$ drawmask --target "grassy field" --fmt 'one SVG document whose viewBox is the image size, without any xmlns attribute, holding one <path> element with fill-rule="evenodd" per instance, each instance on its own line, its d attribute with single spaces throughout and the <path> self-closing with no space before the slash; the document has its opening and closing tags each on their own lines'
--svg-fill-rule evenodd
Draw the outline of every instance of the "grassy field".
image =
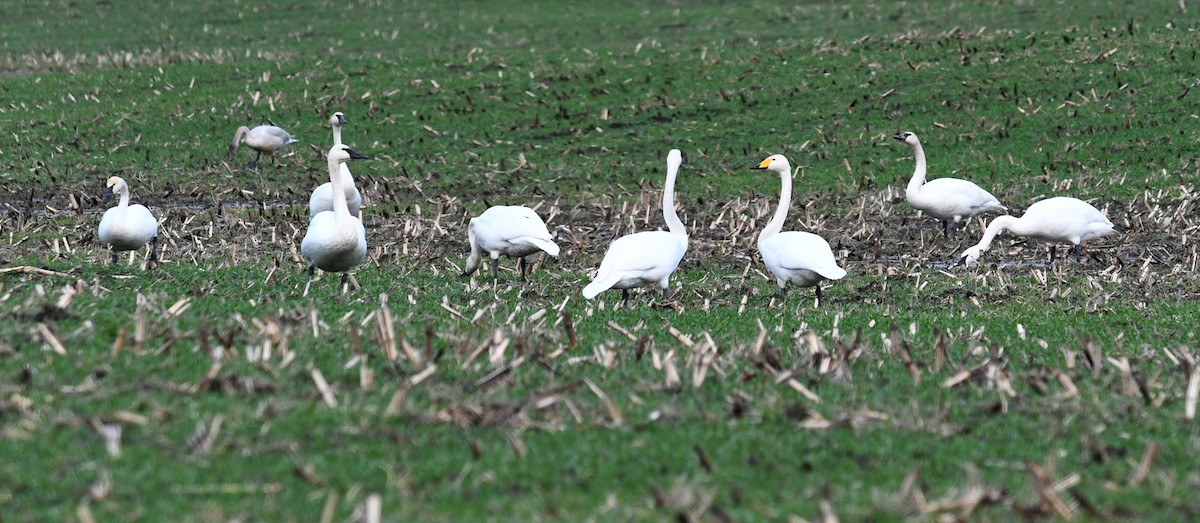
<svg viewBox="0 0 1200 523">
<path fill-rule="evenodd" d="M 1196 99 L 1200 23 L 1178 3 L 872 2 L 778 6 L 771 2 L 608 3 L 466 2 L 222 3 L 200 0 L 152 10 L 121 2 L 22 2 L 8 7 L 0 32 L 0 354 L 0 519 L 7 521 L 369 521 L 1070 519 L 1192 520 L 1200 516 L 1200 429 L 1193 416 L 1200 379 L 1195 323 L 1198 315 Z M 978 269 L 950 265 L 982 232 L 978 219 L 950 238 L 903 201 L 913 153 L 890 137 L 899 130 L 921 135 L 934 177 L 964 176 L 989 189 L 1018 214 L 1041 197 L 1071 194 L 1105 210 L 1122 234 L 1093 243 L 1085 260 L 1046 265 L 1046 247 L 1002 236 Z M 344 141 L 373 159 L 351 166 L 364 196 L 370 259 L 355 273 L 359 288 L 341 295 L 333 275 L 306 282 L 299 251 L 310 190 L 327 179 L 328 116 L 345 112 Z M 591 303 L 578 295 L 614 236 L 662 227 L 660 202 L 666 152 L 684 150 L 676 198 L 692 239 L 669 301 L 643 290 L 624 305 L 612 290 Z M 826 286 L 820 309 L 807 289 L 778 302 L 753 243 L 778 197 L 778 178 L 749 169 L 773 152 L 786 154 L 799 171 L 787 228 L 813 230 L 828 239 L 849 276 Z M 527 285 L 507 259 L 497 283 L 482 274 L 462 279 L 467 220 L 494 204 L 529 204 L 547 221 L 563 250 L 558 258 L 539 258 Z M 120 174 L 160 221 L 161 265 L 147 268 L 143 251 L 112 266 L 95 238 L 105 178 Z M 272 163 L 249 166 L 252 152 L 224 161 L 235 128 L 271 122 L 302 139 Z"/>
</svg>

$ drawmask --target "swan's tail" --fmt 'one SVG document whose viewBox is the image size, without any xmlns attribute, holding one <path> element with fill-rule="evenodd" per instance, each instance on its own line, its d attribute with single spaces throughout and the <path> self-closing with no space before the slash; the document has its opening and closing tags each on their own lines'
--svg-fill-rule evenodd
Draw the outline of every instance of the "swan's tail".
<svg viewBox="0 0 1200 523">
<path fill-rule="evenodd" d="M 823 277 L 830 280 L 838 280 L 846 276 L 847 272 L 842 268 L 835 265 L 831 267 L 825 267 L 818 269 L 815 271 Z"/>
<path fill-rule="evenodd" d="M 603 278 L 598 278 L 583 288 L 582 294 L 585 298 L 590 300 L 602 292 L 609 289 L 619 281 L 619 276 L 613 275 L 609 275 Z"/>
<path fill-rule="evenodd" d="M 538 238 L 530 237 L 527 240 L 551 256 L 557 257 L 560 251 L 559 247 L 555 242 Z"/>
<path fill-rule="evenodd" d="M 301 141 L 294 137 L 289 137 L 289 138 L 286 144 L 299 143 L 297 142 Z"/>
<path fill-rule="evenodd" d="M 475 218 L 470 220 L 468 227 L 468 240 L 471 248 L 471 252 L 466 261 L 462 275 L 465 276 L 472 274 L 478 267 L 482 259 L 482 253 L 476 241 L 474 229 Z"/>
</svg>

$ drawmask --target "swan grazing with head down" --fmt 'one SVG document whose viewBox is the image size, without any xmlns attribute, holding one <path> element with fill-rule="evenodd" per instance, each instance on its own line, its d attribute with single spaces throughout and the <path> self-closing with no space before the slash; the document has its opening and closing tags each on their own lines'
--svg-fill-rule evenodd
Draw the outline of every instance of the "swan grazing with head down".
<svg viewBox="0 0 1200 523">
<path fill-rule="evenodd" d="M 797 231 L 781 232 L 790 206 L 792 169 L 786 157 L 777 154 L 764 159 L 757 168 L 773 171 L 780 175 L 782 184 L 778 206 L 773 217 L 758 237 L 758 248 L 765 264 L 776 280 L 781 300 L 786 298 L 786 284 L 792 283 L 800 287 L 816 287 L 817 306 L 820 306 L 822 294 L 819 282 L 824 279 L 837 280 L 842 278 L 848 273 L 838 265 L 831 248 L 826 240 L 815 234 Z"/>
<path fill-rule="evenodd" d="M 962 220 L 968 220 L 977 215 L 986 213 L 1007 214 L 1008 209 L 999 202 L 992 194 L 969 181 L 953 178 L 940 178 L 926 182 L 927 165 L 923 148 L 917 136 L 912 131 L 895 134 L 894 139 L 901 141 L 914 150 L 916 166 L 906 190 L 906 199 L 910 205 L 942 221 L 944 235 L 949 235 L 949 223 L 951 219 L 956 225 Z"/>
<path fill-rule="evenodd" d="M 1071 243 L 1075 254 L 1080 257 L 1083 242 L 1110 235 L 1116 232 L 1112 223 L 1104 214 L 1088 203 L 1072 197 L 1053 197 L 1033 203 L 1020 218 L 1009 216 L 996 217 L 988 226 L 980 242 L 964 251 L 960 256 L 959 264 L 974 265 L 991 244 L 996 235 L 1006 230 L 1015 235 L 1036 238 L 1050 242 L 1050 262 L 1055 261 L 1056 243 Z"/>
<path fill-rule="evenodd" d="M 355 184 L 348 165 L 344 163 L 340 166 L 341 179 L 350 214 L 362 218 L 361 212 L 362 196 Z M 321 212 L 333 210 L 332 182 L 326 182 L 316 188 L 310 196 L 310 219 Z M 333 130 L 333 146 L 342 145 L 341 134 L 341 126 L 347 122 L 342 112 L 336 112 L 329 120 Z"/>
<path fill-rule="evenodd" d="M 482 262 L 482 253 L 486 252 L 490 256 L 493 280 L 497 279 L 497 269 L 498 259 L 501 254 L 518 257 L 521 280 L 526 281 L 527 266 L 525 257 L 541 250 L 552 256 L 557 256 L 560 250 L 558 245 L 554 242 L 544 222 L 533 209 L 522 206 L 492 206 L 479 216 L 470 220 L 468 227 L 468 239 L 471 249 L 462 275 L 467 276 L 473 273 Z"/>
<path fill-rule="evenodd" d="M 341 272 L 343 289 L 348 280 L 349 271 L 359 264 L 365 259 L 367 248 L 365 229 L 361 221 L 349 212 L 344 192 L 333 191 L 333 210 L 321 212 L 310 219 L 307 231 L 301 243 L 301 252 L 310 265 L 308 271 L 310 280 L 316 267 L 328 272 Z M 356 153 L 344 145 L 337 145 L 330 149 L 327 156 L 329 173 L 334 187 L 340 186 L 340 165 L 352 159 L 368 159 L 366 155 Z"/>
<path fill-rule="evenodd" d="M 116 264 L 119 251 L 137 250 L 149 242 L 151 246 L 149 258 L 151 262 L 157 261 L 157 237 L 158 225 L 157 221 L 147 208 L 139 204 L 129 205 L 129 189 L 125 179 L 114 176 L 109 178 L 106 183 L 107 189 L 104 196 L 104 202 L 110 201 L 114 194 L 119 195 L 119 204 L 104 213 L 98 228 L 98 236 L 101 243 L 109 246 L 111 253 L 111 263 Z"/>
<path fill-rule="evenodd" d="M 292 143 L 300 141 L 281 128 L 270 125 L 260 125 L 252 129 L 245 126 L 239 127 L 228 150 L 227 160 L 232 161 L 239 146 L 243 142 L 249 147 L 257 152 L 254 164 L 258 162 L 263 152 L 271 155 L 272 163 L 275 163 L 275 153 Z"/>
<path fill-rule="evenodd" d="M 673 148 L 668 154 L 666 179 L 662 202 L 664 217 L 669 231 L 645 231 L 627 235 L 613 241 L 605 255 L 594 279 L 582 291 L 583 296 L 589 300 L 609 288 L 622 289 L 622 302 L 628 299 L 628 289 L 656 283 L 662 288 L 664 298 L 669 297 L 669 277 L 677 268 L 688 247 L 688 235 L 674 208 L 674 187 L 678 169 L 682 162 L 681 151 Z"/>
</svg>

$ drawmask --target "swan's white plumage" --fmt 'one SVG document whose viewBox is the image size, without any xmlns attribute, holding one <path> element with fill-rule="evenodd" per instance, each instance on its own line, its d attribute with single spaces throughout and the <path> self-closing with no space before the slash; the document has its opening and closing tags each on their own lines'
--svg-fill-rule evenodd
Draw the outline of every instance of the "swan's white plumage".
<svg viewBox="0 0 1200 523">
<path fill-rule="evenodd" d="M 228 150 L 228 160 L 232 161 L 239 145 L 243 143 L 257 152 L 255 162 L 257 162 L 263 153 L 270 154 L 274 161 L 274 154 L 288 145 L 300 141 L 281 128 L 270 125 L 261 125 L 253 128 L 242 126 L 238 128 Z"/>
<path fill-rule="evenodd" d="M 669 286 L 669 277 L 675 271 L 687 250 L 688 235 L 674 208 L 674 187 L 677 171 L 682 162 L 681 151 L 674 149 L 669 152 L 667 162 L 667 174 L 663 197 L 663 213 L 669 231 L 648 231 L 631 234 L 614 240 L 605 255 L 594 279 L 581 292 L 585 298 L 590 299 L 607 289 L 626 289 L 658 283 L 666 296 Z"/>
<path fill-rule="evenodd" d="M 994 219 L 987 227 L 982 239 L 978 244 L 967 249 L 960 255 L 960 262 L 969 266 L 974 265 L 991 244 L 996 235 L 1006 230 L 1015 235 L 1040 239 L 1052 243 L 1068 243 L 1077 247 L 1090 240 L 1110 235 L 1116 232 L 1112 223 L 1103 213 L 1087 202 L 1071 197 L 1053 197 L 1033 203 L 1020 218 L 1009 216 L 1001 216 Z"/>
<path fill-rule="evenodd" d="M 113 176 L 106 181 L 107 191 L 105 197 L 106 202 L 112 195 L 120 196 L 118 205 L 105 211 L 98 228 L 98 238 L 101 243 L 109 246 L 112 252 L 112 261 L 116 261 L 116 252 L 139 249 L 148 243 L 153 242 L 151 255 L 151 259 L 156 258 L 156 240 L 158 228 L 157 220 L 147 208 L 139 204 L 129 205 L 130 198 L 128 186 L 124 178 Z"/>
<path fill-rule="evenodd" d="M 347 163 L 341 163 L 340 170 L 342 185 L 350 214 L 361 218 L 362 196 L 355 184 Z M 310 197 L 310 218 L 324 211 L 333 211 L 332 182 L 325 182 L 314 190 Z M 347 122 L 342 112 L 336 112 L 329 120 L 333 130 L 334 146 L 342 145 L 341 126 Z"/>
<path fill-rule="evenodd" d="M 305 235 L 301 244 L 301 252 L 310 265 L 328 272 L 346 272 L 360 264 L 365 258 L 367 250 L 365 230 L 361 220 L 349 213 L 344 193 L 334 192 L 334 210 L 319 213 L 311 218 Z M 330 149 L 327 156 L 329 173 L 334 186 L 340 186 L 340 165 L 348 160 L 367 157 L 354 152 L 344 145 L 337 145 Z"/>
<path fill-rule="evenodd" d="M 910 132 L 902 132 L 893 137 L 911 147 L 914 151 L 916 165 L 906 190 L 906 199 L 910 205 L 942 221 L 945 230 L 950 222 L 958 223 L 984 213 L 1006 214 L 1008 209 L 1000 203 L 995 196 L 970 181 L 953 178 L 942 178 L 926 181 L 927 165 L 923 148 L 917 136 Z"/>
<path fill-rule="evenodd" d="M 776 172 L 781 178 L 781 194 L 775 214 L 758 237 L 758 248 L 765 264 L 774 277 L 782 298 L 786 293 L 786 287 L 788 283 L 803 287 L 815 287 L 819 304 L 821 295 L 819 283 L 822 279 L 837 280 L 846 276 L 846 271 L 839 266 L 828 242 L 816 234 L 796 231 L 780 232 L 790 206 L 792 169 L 788 160 L 783 155 L 773 155 L 762 161 L 758 168 Z"/>
<path fill-rule="evenodd" d="M 544 222 L 534 210 L 523 206 L 492 206 L 478 216 L 470 220 L 468 227 L 468 240 L 472 251 L 466 261 L 463 275 L 469 275 L 477 269 L 485 252 L 493 261 L 493 277 L 495 277 L 496 261 L 501 254 L 521 258 L 522 279 L 524 275 L 524 257 L 540 250 L 556 257 L 560 251 L 559 247 L 553 240 Z"/>
</svg>

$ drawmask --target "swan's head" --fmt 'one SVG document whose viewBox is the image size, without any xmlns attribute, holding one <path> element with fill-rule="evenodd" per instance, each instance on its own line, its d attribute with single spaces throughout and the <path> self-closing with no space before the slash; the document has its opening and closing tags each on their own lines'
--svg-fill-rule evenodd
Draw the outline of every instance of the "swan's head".
<svg viewBox="0 0 1200 523">
<path fill-rule="evenodd" d="M 956 265 L 964 265 L 968 267 L 971 267 L 977 264 L 979 259 L 983 256 L 984 249 L 979 246 L 974 246 L 964 250 L 960 257 Z"/>
<path fill-rule="evenodd" d="M 893 136 L 893 138 L 902 142 L 910 146 L 910 147 L 914 147 L 920 144 L 920 142 L 916 134 L 911 132 L 900 132 Z"/>
<path fill-rule="evenodd" d="M 667 159 L 668 169 L 677 169 L 682 163 L 682 157 L 680 149 L 673 149 L 669 151 Z"/>
<path fill-rule="evenodd" d="M 353 159 L 369 159 L 369 156 L 354 151 L 345 145 L 336 145 L 328 151 L 328 160 L 332 163 L 343 163 Z"/>
<path fill-rule="evenodd" d="M 127 190 L 127 183 L 122 177 L 112 176 L 106 182 L 106 191 L 103 197 L 103 201 L 106 202 L 110 201 L 114 194 L 120 194 L 122 191 Z"/>
<path fill-rule="evenodd" d="M 791 173 L 791 167 L 789 161 L 783 155 L 775 154 L 763 160 L 756 168 L 774 171 L 781 174 L 790 175 Z"/>
<path fill-rule="evenodd" d="M 342 112 L 336 112 L 330 117 L 329 121 L 331 125 L 336 128 L 343 125 L 348 122 Z"/>
</svg>

